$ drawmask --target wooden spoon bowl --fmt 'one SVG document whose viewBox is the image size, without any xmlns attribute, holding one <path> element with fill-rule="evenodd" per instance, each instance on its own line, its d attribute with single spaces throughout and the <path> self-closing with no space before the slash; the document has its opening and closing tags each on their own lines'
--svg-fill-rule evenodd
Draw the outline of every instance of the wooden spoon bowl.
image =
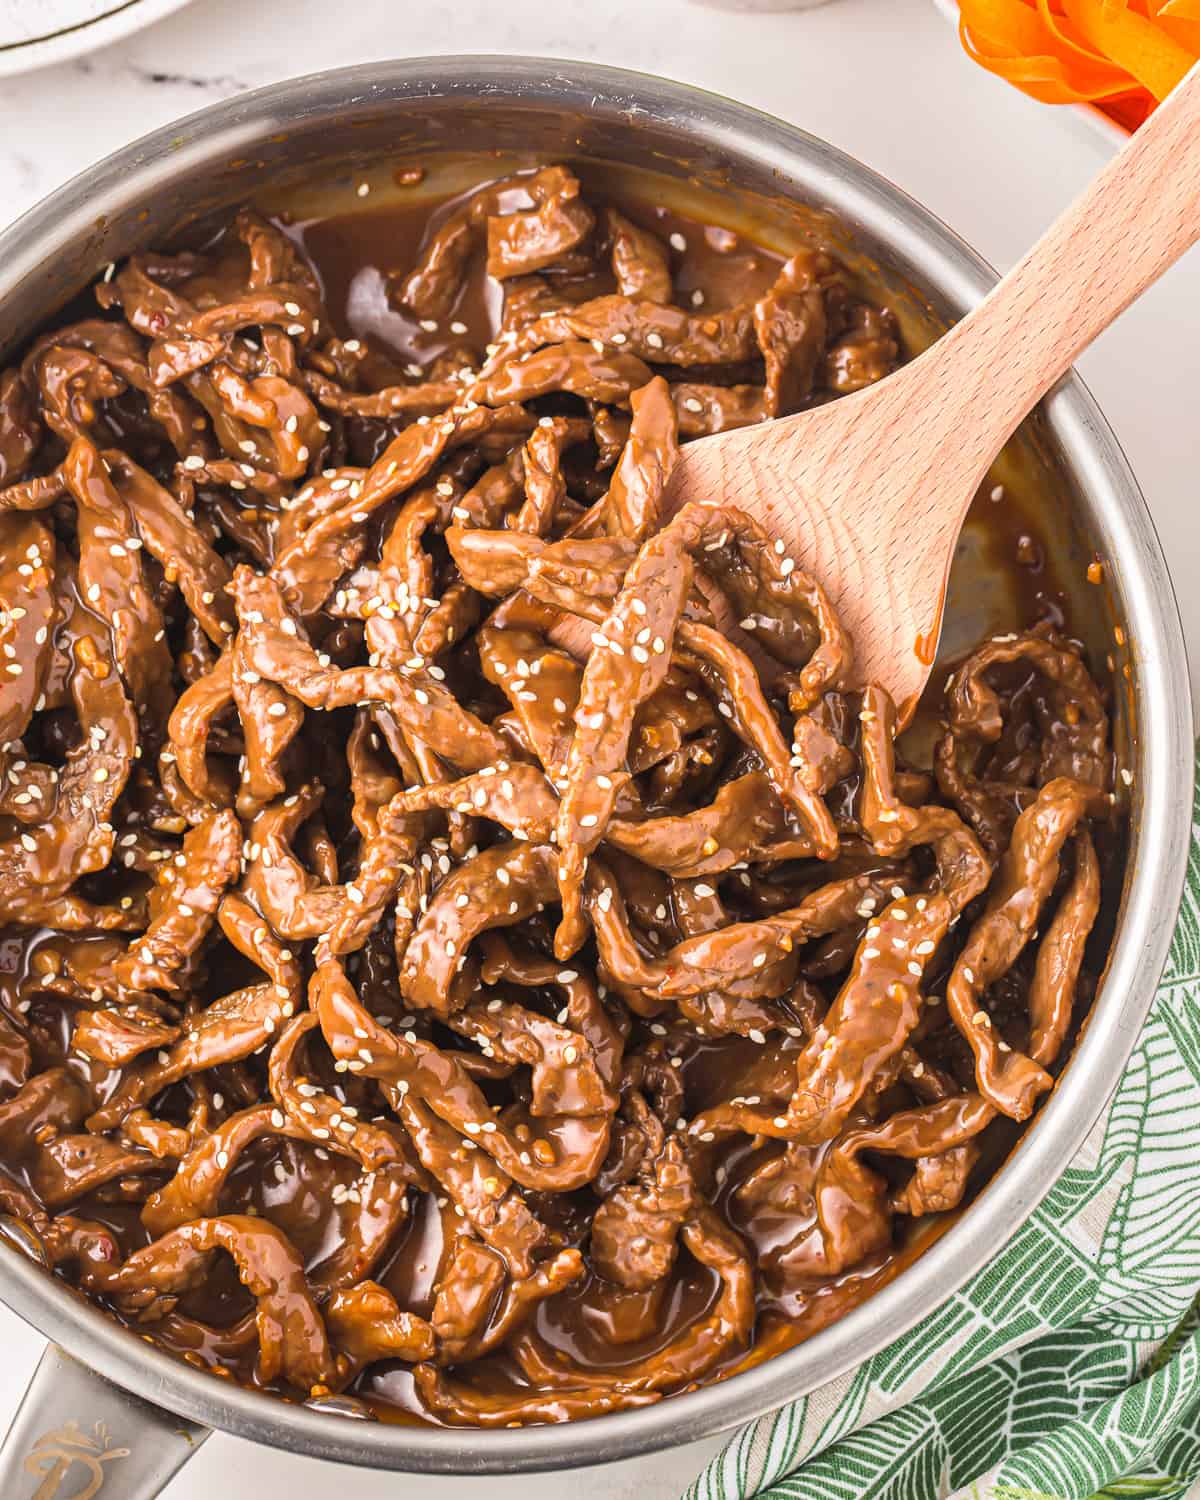
<svg viewBox="0 0 1200 1500">
<path fill-rule="evenodd" d="M 686 444 L 667 491 L 670 512 L 691 500 L 734 505 L 752 513 L 796 562 L 823 586 L 855 645 L 857 681 L 884 685 L 907 722 L 923 690 L 936 654 L 950 565 L 965 514 L 991 463 L 1022 420 L 1102 330 L 1200 237 L 1200 64 L 981 304 L 922 355 L 875 386 L 808 412 Z"/>
</svg>

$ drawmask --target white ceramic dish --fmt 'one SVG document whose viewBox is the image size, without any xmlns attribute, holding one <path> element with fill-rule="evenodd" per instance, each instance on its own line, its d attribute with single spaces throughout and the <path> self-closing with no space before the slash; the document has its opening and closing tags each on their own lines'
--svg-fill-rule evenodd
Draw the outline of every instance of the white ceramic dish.
<svg viewBox="0 0 1200 1500">
<path fill-rule="evenodd" d="M 1128 132 L 1100 110 L 1089 104 L 1052 106 L 1056 113 L 1084 126 L 1092 136 L 1100 135 L 1114 149 L 1118 149 L 1128 138 Z M 959 9 L 957 0 L 934 0 L 934 4 L 950 23 L 957 29 L 959 21 Z"/>
<path fill-rule="evenodd" d="M 182 8 L 189 0 L 0 0 L 0 76 L 10 75 L 58 63 L 112 43 Z"/>
</svg>

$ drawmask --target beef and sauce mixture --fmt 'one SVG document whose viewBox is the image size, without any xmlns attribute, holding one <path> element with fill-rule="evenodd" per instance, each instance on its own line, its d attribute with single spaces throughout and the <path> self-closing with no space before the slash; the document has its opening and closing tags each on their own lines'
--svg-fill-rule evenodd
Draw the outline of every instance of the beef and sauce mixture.
<svg viewBox="0 0 1200 1500">
<path fill-rule="evenodd" d="M 6 1236 L 148 1340 L 222 1377 L 350 1414 L 493 1427 L 560 1421 L 642 1406 L 765 1358 L 831 1321 L 897 1272 L 975 1187 L 1050 1086 L 1106 956 L 1100 897 L 1121 857 L 1106 709 L 1079 650 L 1051 620 L 983 644 L 931 693 L 936 749 L 924 769 L 904 757 L 887 693 L 855 682 L 852 648 L 816 581 L 744 509 L 663 505 L 680 441 L 823 402 L 886 376 L 901 356 L 896 324 L 823 252 L 775 256 L 726 231 L 588 190 L 553 164 L 437 203 L 303 224 L 243 212 L 199 251 L 136 254 L 0 376 L 0 1203 Z M 738 630 L 717 630 L 714 592 L 730 603 Z"/>
</svg>

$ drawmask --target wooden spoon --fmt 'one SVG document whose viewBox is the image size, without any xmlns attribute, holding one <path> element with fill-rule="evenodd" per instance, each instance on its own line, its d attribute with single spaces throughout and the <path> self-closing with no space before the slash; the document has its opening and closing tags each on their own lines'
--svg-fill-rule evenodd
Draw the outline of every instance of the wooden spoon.
<svg viewBox="0 0 1200 1500">
<path fill-rule="evenodd" d="M 1200 237 L 1200 69 L 1198 64 L 1076 201 L 982 303 L 923 354 L 873 387 L 808 412 L 686 444 L 668 489 L 668 510 L 693 500 L 734 505 L 751 512 L 826 591 L 855 644 L 857 680 L 886 686 L 907 721 L 928 678 L 936 650 L 950 565 L 964 516 L 989 467 L 1017 426 L 1099 333 Z M 1200 334 L 1200 308 L 1180 307 L 1179 318 L 1191 337 Z"/>
</svg>

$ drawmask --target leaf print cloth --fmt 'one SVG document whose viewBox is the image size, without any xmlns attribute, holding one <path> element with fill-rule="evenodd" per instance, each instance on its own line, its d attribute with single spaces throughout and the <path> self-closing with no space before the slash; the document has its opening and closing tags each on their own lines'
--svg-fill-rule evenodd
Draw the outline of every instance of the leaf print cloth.
<svg viewBox="0 0 1200 1500">
<path fill-rule="evenodd" d="M 1200 803 L 1198 799 L 1182 910 L 1161 987 L 1134 1054 L 1106 1112 L 1044 1202 L 992 1262 L 933 1315 L 855 1371 L 741 1430 L 690 1489 L 686 1500 L 1103 1500 L 1107 1497 L 1182 1497 L 1200 1473 L 1200 939 Z"/>
</svg>

